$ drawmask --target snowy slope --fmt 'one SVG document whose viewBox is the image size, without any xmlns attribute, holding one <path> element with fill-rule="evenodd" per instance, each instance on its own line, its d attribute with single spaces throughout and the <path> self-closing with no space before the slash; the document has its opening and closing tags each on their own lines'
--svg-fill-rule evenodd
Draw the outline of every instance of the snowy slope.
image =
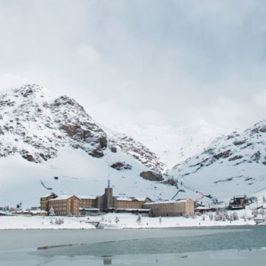
<svg viewBox="0 0 266 266">
<path fill-rule="evenodd" d="M 27 85 L 20 88 L 4 91 L 0 96 L 0 206 L 4 204 L 15 204 L 21 201 L 27 206 L 33 204 L 38 206 L 39 196 L 52 192 L 48 188 L 57 193 L 65 194 L 94 195 L 101 195 L 109 177 L 116 189 L 115 193 L 136 196 L 149 196 L 153 198 L 167 198 L 169 192 L 175 188 L 155 182 L 147 181 L 140 177 L 140 173 L 152 169 L 160 172 L 161 164 L 156 156 L 141 144 L 129 138 L 121 143 L 119 138 L 109 137 L 103 128 L 97 124 L 75 100 L 65 96 L 54 99 L 48 96 L 44 89 L 37 85 Z M 118 163 L 126 167 L 114 167 Z M 55 175 L 59 179 L 54 179 Z"/>
<path fill-rule="evenodd" d="M 192 123 L 187 122 L 186 124 L 172 125 L 119 125 L 115 126 L 115 130 L 131 136 L 136 140 L 142 143 L 156 154 L 165 165 L 169 168 L 173 167 L 177 162 L 181 162 L 190 157 L 197 155 L 217 137 L 223 134 L 231 133 L 228 129 L 216 126 L 200 120 L 197 120 Z"/>
<path fill-rule="evenodd" d="M 182 163 L 175 166 L 169 173 L 177 179 L 180 187 L 184 189 L 188 194 L 194 191 L 200 197 L 201 193 L 207 195 L 218 198 L 218 200 L 223 200 L 228 201 L 232 196 L 241 194 L 254 195 L 259 195 L 266 192 L 266 120 L 256 124 L 252 127 L 240 133 L 234 132 L 230 135 L 221 137 L 212 142 L 204 152 L 196 156 L 189 158 Z"/>
<path fill-rule="evenodd" d="M 109 140 L 112 144 L 117 146 L 126 153 L 130 155 L 138 160 L 149 168 L 155 171 L 163 171 L 166 167 L 166 165 L 160 161 L 159 157 L 154 153 L 151 151 L 140 142 L 135 141 L 133 138 L 128 136 L 124 134 L 118 134 L 116 133 L 111 136 Z"/>
<path fill-rule="evenodd" d="M 109 177 L 113 186 L 115 195 L 121 195 L 145 197 L 148 196 L 154 199 L 163 198 L 167 199 L 171 195 L 175 194 L 175 188 L 171 186 L 167 186 L 157 182 L 153 182 L 140 178 L 139 172 L 148 169 L 136 160 L 132 158 L 120 151 L 114 154 L 110 150 L 106 150 L 103 158 L 97 158 L 87 155 L 82 149 L 62 148 L 58 153 L 57 157 L 46 162 L 38 164 L 33 163 L 23 159 L 17 154 L 0 160 L 1 177 L 0 180 L 0 206 L 9 204 L 13 205 L 23 201 L 23 206 L 39 206 L 39 197 L 43 195 L 50 194 L 52 191 L 56 193 L 70 195 L 70 194 L 94 196 L 103 194 Z M 128 161 L 132 166 L 132 170 L 117 171 L 108 165 L 117 161 Z M 52 190 L 45 189 L 50 187 Z M 58 176 L 58 179 L 53 178 Z"/>
</svg>

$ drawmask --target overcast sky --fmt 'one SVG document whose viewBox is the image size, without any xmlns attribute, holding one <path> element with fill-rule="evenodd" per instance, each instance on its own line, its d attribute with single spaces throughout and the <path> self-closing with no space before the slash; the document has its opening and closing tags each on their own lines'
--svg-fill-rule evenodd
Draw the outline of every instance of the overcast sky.
<svg viewBox="0 0 266 266">
<path fill-rule="evenodd" d="M 118 125 L 135 125 L 139 124 L 162 125 L 182 125 L 202 122 L 208 124 L 231 129 L 248 127 L 253 123 L 266 118 L 266 0 L 260 0 L 194 0 L 173 1 L 169 0 L 108 0 L 104 1 L 98 0 L 0 0 L 0 88 L 12 87 L 26 83 L 38 83 L 59 94 L 68 94 L 83 104 L 94 119 L 112 128 Z"/>
</svg>

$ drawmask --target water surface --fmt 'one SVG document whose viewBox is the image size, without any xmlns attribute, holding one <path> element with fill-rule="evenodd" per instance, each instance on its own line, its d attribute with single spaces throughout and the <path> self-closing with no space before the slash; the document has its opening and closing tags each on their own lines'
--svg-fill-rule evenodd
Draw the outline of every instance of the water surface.
<svg viewBox="0 0 266 266">
<path fill-rule="evenodd" d="M 105 264 L 120 265 L 193 265 L 234 265 L 263 265 L 266 258 L 266 226 L 254 226 L 252 227 L 181 229 L 177 229 L 113 230 L 21 230 L 0 231 L 0 265 L 20 265 L 24 266 L 39 265 L 59 266 L 76 265 L 101 265 Z"/>
</svg>

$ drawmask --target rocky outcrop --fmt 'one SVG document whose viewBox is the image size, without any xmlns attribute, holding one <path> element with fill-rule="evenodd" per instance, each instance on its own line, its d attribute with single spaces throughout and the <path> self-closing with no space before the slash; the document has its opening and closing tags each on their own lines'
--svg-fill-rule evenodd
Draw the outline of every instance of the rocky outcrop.
<svg viewBox="0 0 266 266">
<path fill-rule="evenodd" d="M 111 167 L 119 171 L 124 170 L 131 170 L 132 168 L 132 166 L 131 165 L 126 163 L 127 162 L 117 162 L 113 164 L 112 163 Z"/>
<path fill-rule="evenodd" d="M 196 173 L 201 170 L 214 164 L 237 166 L 244 164 L 255 162 L 259 164 L 266 165 L 265 161 L 266 151 L 266 120 L 256 124 L 252 127 L 248 129 L 241 133 L 237 132 L 233 132 L 232 134 L 218 138 L 209 145 L 209 147 L 199 155 L 189 158 L 182 163 L 180 163 L 173 168 L 174 174 L 181 177 L 190 175 Z"/>
<path fill-rule="evenodd" d="M 67 96 L 62 96 L 55 99 L 49 97 L 46 93 L 44 88 L 34 84 L 29 84 L 19 88 L 3 91 L 0 95 L 0 157 L 5 157 L 11 155 L 18 154 L 24 159 L 30 162 L 40 163 L 57 157 L 59 149 L 63 147 L 71 147 L 74 149 L 81 149 L 91 156 L 97 158 L 104 158 L 107 148 L 113 153 L 122 152 L 134 158 L 144 165 L 153 170 L 160 171 L 163 167 L 156 155 L 149 150 L 143 145 L 124 135 L 117 137 L 108 137 L 106 132 L 90 117 L 82 106 L 73 99 Z M 129 170 L 132 166 L 125 162 L 118 162 L 111 166 L 118 170 Z"/>
<path fill-rule="evenodd" d="M 166 166 L 162 163 L 156 155 L 141 143 L 136 141 L 132 138 L 123 134 L 116 134 L 109 138 L 109 142 L 112 147 L 117 147 L 123 151 L 124 152 L 133 157 L 149 168 L 149 169 L 160 172 L 164 170 Z"/>
<path fill-rule="evenodd" d="M 163 180 L 163 176 L 159 173 L 158 173 L 151 171 L 144 171 L 140 173 L 140 176 L 145 179 L 152 181 L 161 181 Z"/>
</svg>

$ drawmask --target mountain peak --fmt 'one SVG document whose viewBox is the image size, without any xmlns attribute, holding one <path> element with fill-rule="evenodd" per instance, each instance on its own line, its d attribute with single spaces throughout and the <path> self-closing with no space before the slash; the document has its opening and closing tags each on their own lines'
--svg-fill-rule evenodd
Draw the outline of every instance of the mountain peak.
<svg viewBox="0 0 266 266">
<path fill-rule="evenodd" d="M 39 85 L 35 84 L 26 84 L 18 88 L 14 89 L 14 92 L 18 94 L 20 94 L 24 97 L 28 97 L 33 95 L 41 91 L 42 91 L 43 87 Z"/>
</svg>

